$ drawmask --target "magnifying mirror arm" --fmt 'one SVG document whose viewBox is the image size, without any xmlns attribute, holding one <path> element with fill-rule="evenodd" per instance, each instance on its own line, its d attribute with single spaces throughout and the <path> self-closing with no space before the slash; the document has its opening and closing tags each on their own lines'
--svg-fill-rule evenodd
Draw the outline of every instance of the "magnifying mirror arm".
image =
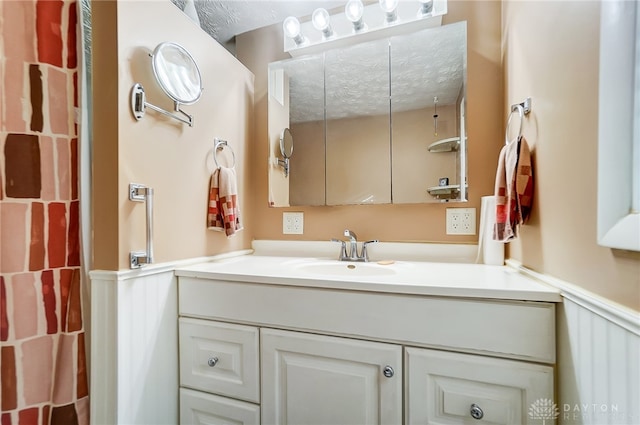
<svg viewBox="0 0 640 425">
<path fill-rule="evenodd" d="M 136 120 L 140 120 L 144 115 L 147 107 L 157 112 L 185 123 L 192 127 L 193 125 L 193 116 L 186 113 L 179 108 L 180 104 L 179 102 L 175 102 L 175 111 L 181 113 L 185 118 L 163 109 L 147 102 L 144 90 L 141 84 L 137 83 L 133 86 L 131 103 L 132 111 Z"/>
<path fill-rule="evenodd" d="M 290 158 L 286 157 L 283 159 L 277 159 L 278 164 L 284 168 L 284 176 L 287 177 L 288 177 L 289 171 L 289 159 Z"/>
</svg>

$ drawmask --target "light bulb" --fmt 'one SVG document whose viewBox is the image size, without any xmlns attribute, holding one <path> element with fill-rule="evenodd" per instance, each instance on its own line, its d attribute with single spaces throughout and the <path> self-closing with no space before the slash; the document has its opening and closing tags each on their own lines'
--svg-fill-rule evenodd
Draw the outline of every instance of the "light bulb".
<svg viewBox="0 0 640 425">
<path fill-rule="evenodd" d="M 294 38 L 300 34 L 300 24 L 297 18 L 290 16 L 285 19 L 283 23 L 283 28 L 286 36 L 290 38 Z"/>
<path fill-rule="evenodd" d="M 361 0 L 349 0 L 345 7 L 345 14 L 348 20 L 352 22 L 353 26 L 353 31 L 357 32 L 366 28 L 362 18 L 364 10 L 364 6 Z"/>
<path fill-rule="evenodd" d="M 284 20 L 283 25 L 284 34 L 295 41 L 296 45 L 301 45 L 306 41 L 304 37 L 300 32 L 301 28 L 298 19 L 292 16 L 289 16 Z"/>
<path fill-rule="evenodd" d="M 398 5 L 398 0 L 379 0 L 380 8 L 385 12 L 386 16 L 386 21 L 388 24 L 394 22 L 397 18 L 397 14 L 396 9 Z"/>
<path fill-rule="evenodd" d="M 318 8 L 313 12 L 312 17 L 312 23 L 315 28 L 323 32 L 323 38 L 327 39 L 333 35 L 333 32 L 330 23 L 330 16 L 327 10 L 322 8 Z"/>
<path fill-rule="evenodd" d="M 424 17 L 429 16 L 432 14 L 433 8 L 433 0 L 418 0 L 420 4 L 420 9 L 418 10 L 417 17 L 420 18 Z"/>
<path fill-rule="evenodd" d="M 398 0 L 380 0 L 379 2 L 382 10 L 387 13 L 392 12 L 395 10 L 398 4 Z"/>
</svg>

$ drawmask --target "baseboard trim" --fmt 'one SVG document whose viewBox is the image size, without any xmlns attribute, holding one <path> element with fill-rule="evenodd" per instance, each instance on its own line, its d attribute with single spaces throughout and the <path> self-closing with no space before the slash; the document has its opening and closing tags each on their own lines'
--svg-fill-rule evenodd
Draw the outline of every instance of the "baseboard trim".
<svg viewBox="0 0 640 425">
<path fill-rule="evenodd" d="M 631 332 L 637 336 L 640 336 L 640 313 L 593 293 L 573 284 L 545 274 L 539 273 L 525 267 L 518 260 L 508 259 L 505 264 L 523 274 L 560 290 L 562 297 L 575 303 L 597 315 Z"/>
</svg>

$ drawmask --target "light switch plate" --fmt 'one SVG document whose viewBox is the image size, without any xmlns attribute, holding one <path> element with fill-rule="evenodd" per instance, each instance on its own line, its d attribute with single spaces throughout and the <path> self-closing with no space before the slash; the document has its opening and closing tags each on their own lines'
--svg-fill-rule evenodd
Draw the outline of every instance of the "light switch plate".
<svg viewBox="0 0 640 425">
<path fill-rule="evenodd" d="M 451 235 L 476 235 L 476 208 L 446 208 L 446 234 Z"/>
<path fill-rule="evenodd" d="M 283 212 L 283 234 L 303 234 L 304 216 L 303 212 Z"/>
</svg>

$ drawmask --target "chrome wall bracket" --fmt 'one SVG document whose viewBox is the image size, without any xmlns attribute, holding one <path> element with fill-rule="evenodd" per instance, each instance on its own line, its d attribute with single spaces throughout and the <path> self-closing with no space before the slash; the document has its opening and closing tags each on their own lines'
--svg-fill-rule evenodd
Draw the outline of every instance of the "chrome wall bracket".
<svg viewBox="0 0 640 425">
<path fill-rule="evenodd" d="M 527 97 L 523 102 L 511 105 L 511 112 L 517 112 L 519 105 L 522 109 L 522 113 L 523 111 L 524 115 L 528 115 L 531 111 L 531 101 L 532 103 L 531 97 Z"/>
<path fill-rule="evenodd" d="M 170 112 L 147 102 L 144 89 L 140 83 L 135 83 L 132 89 L 131 96 L 131 106 L 132 112 L 137 121 L 143 118 L 147 107 L 155 111 L 172 118 L 187 124 L 192 127 L 193 125 L 193 116 L 186 113 L 180 109 L 180 103 L 174 100 L 175 112 L 182 114 L 182 116 Z"/>
<path fill-rule="evenodd" d="M 153 195 L 154 191 L 153 188 L 138 184 L 132 183 L 129 186 L 129 200 L 136 202 L 145 202 L 146 220 L 146 251 L 130 251 L 130 268 L 134 269 L 142 267 L 144 265 L 153 263 Z"/>
</svg>

